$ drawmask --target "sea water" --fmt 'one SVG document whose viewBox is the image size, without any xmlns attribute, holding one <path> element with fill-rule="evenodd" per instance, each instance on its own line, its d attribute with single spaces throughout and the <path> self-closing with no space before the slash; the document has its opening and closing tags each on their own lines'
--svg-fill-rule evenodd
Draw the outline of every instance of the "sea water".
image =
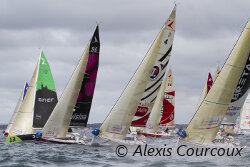
<svg viewBox="0 0 250 167">
<path fill-rule="evenodd" d="M 135 167 L 144 166 L 150 167 L 155 166 L 203 166 L 250 166 L 250 149 L 246 148 L 241 152 L 241 156 L 204 156 L 200 157 L 194 156 L 179 156 L 174 150 L 175 145 L 176 147 L 177 138 L 169 139 L 152 139 L 148 140 L 148 146 L 147 144 L 146 154 L 144 154 L 145 150 L 145 145 L 140 146 L 141 148 L 141 153 L 137 145 L 127 145 L 112 143 L 98 144 L 98 141 L 89 146 L 85 145 L 78 145 L 74 144 L 70 145 L 64 144 L 56 144 L 28 142 L 16 143 L 7 144 L 2 136 L 0 139 L 0 166 L 42 166 L 75 166 L 73 167 L 82 166 L 122 166 L 126 167 L 131 166 Z M 250 147 L 249 141 L 250 137 L 245 135 L 235 137 L 235 140 L 248 147 Z M 158 150 L 149 155 L 147 151 L 151 148 Z M 118 148 L 126 146 L 119 151 L 122 155 L 117 155 Z M 166 148 L 167 149 L 171 150 L 171 155 L 167 154 Z M 165 147 L 165 156 L 163 156 L 163 151 Z M 160 155 L 156 153 L 161 149 Z"/>
</svg>

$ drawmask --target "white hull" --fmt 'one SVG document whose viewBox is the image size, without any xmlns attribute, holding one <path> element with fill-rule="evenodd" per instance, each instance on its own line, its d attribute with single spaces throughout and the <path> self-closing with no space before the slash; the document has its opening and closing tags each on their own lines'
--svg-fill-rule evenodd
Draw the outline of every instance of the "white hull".
<svg viewBox="0 0 250 167">
<path fill-rule="evenodd" d="M 87 145 L 91 145 L 94 139 L 93 136 L 91 140 L 89 139 L 85 136 L 80 136 L 79 134 L 75 133 L 70 133 L 72 134 L 68 134 L 66 138 L 60 139 L 62 138 L 48 138 L 44 140 L 52 143 L 65 144 L 74 144 Z"/>
</svg>

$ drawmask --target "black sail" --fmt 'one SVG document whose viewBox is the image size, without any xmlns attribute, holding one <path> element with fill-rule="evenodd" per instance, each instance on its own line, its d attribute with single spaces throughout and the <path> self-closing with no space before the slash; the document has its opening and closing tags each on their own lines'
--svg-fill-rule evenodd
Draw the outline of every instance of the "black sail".
<svg viewBox="0 0 250 167">
<path fill-rule="evenodd" d="M 94 33 L 90 43 L 89 54 L 88 60 L 86 68 L 84 77 L 82 82 L 81 89 L 79 93 L 77 101 L 75 105 L 73 114 L 71 119 L 70 126 L 73 127 L 85 127 L 87 124 L 88 119 L 91 107 L 93 97 L 94 93 L 97 75 L 99 63 L 100 39 L 99 41 L 99 30 L 98 26 L 97 26 Z"/>
</svg>

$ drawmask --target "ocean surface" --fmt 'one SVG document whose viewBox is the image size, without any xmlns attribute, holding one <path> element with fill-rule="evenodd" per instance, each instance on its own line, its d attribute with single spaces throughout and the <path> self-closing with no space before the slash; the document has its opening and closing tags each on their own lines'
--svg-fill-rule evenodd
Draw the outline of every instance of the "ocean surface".
<svg viewBox="0 0 250 167">
<path fill-rule="evenodd" d="M 153 153 L 153 156 L 144 156 L 144 152 L 145 146 L 140 146 L 141 152 L 137 145 L 130 146 L 126 145 L 128 152 L 125 157 L 120 157 L 116 154 L 119 144 L 115 143 L 110 143 L 100 144 L 98 140 L 95 140 L 93 145 L 78 145 L 56 144 L 28 142 L 6 144 L 3 137 L 0 138 L 0 166 L 36 166 L 75 166 L 73 167 L 82 166 L 122 166 L 126 167 L 130 166 L 137 167 L 143 166 L 148 167 L 157 166 L 195 166 L 199 167 L 204 166 L 250 166 L 250 143 L 249 145 L 250 136 L 236 136 L 235 140 L 248 147 L 241 152 L 241 156 L 193 156 L 181 156 L 172 150 L 171 156 L 163 156 L 163 151 L 165 147 L 165 155 L 169 154 L 166 150 L 169 148 L 174 148 L 176 146 L 177 138 L 171 139 L 149 139 L 147 149 L 152 147 L 155 151 L 157 147 L 161 152 L 161 157 L 159 154 L 155 155 L 157 151 Z M 124 155 L 126 150 L 123 147 L 119 152 Z"/>
</svg>

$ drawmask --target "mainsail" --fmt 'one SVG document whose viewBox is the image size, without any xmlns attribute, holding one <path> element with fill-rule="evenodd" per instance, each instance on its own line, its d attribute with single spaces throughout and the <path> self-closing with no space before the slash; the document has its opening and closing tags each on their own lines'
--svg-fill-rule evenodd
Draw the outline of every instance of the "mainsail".
<svg viewBox="0 0 250 167">
<path fill-rule="evenodd" d="M 32 119 L 34 106 L 35 98 L 36 86 L 36 82 L 38 71 L 39 65 L 38 63 L 34 72 L 31 80 L 29 84 L 29 87 L 27 91 L 24 99 L 19 109 L 13 122 L 12 128 L 10 130 L 9 135 L 11 136 L 27 134 L 31 134 L 34 133 L 32 126 L 33 121 Z"/>
<path fill-rule="evenodd" d="M 240 118 L 240 129 L 243 130 L 248 130 L 249 132 L 250 128 L 250 95 L 248 95 L 243 106 Z"/>
<path fill-rule="evenodd" d="M 14 113 L 13 113 L 9 123 L 5 131 L 5 132 L 9 133 L 10 130 L 13 124 L 16 117 L 17 113 L 18 112 L 21 105 L 26 94 L 27 90 L 29 86 L 27 82 L 25 82 L 24 88 L 21 93 L 20 98 L 19 96 L 18 102 L 15 108 Z"/>
<path fill-rule="evenodd" d="M 90 49 L 87 65 L 85 72 L 85 73 L 81 87 L 78 97 L 71 120 L 70 126 L 73 127 L 86 127 L 91 107 L 92 101 L 94 94 L 96 79 L 98 70 L 99 62 L 99 52 L 100 48 L 99 33 L 98 27 L 97 27 L 94 33 L 94 35 L 91 41 L 90 45 L 91 51 Z"/>
<path fill-rule="evenodd" d="M 142 101 L 146 101 L 153 102 L 152 95 L 158 93 L 158 89 L 160 86 L 165 72 L 161 73 L 161 71 L 165 71 L 166 66 L 168 63 L 169 55 L 171 51 L 172 47 L 173 36 L 175 27 L 175 7 L 168 22 L 164 25 L 153 44 L 140 65 L 137 70 L 120 97 L 114 106 L 106 119 L 103 123 L 100 129 L 99 137 L 110 139 L 124 139 L 128 132 L 129 128 L 137 110 L 139 102 Z M 159 61 L 159 63 L 156 67 L 156 61 Z M 153 82 L 149 81 L 149 76 Z M 153 84 L 149 87 L 148 85 L 149 83 Z M 165 61 L 165 64 L 161 63 Z M 144 97 L 145 93 L 148 93 Z M 171 46 L 168 45 L 170 42 Z M 153 73 L 151 72 L 153 68 Z"/>
<path fill-rule="evenodd" d="M 198 105 L 199 107 L 200 105 L 204 99 L 207 95 L 211 88 L 213 84 L 213 81 L 211 73 L 209 71 L 208 76 L 208 77 L 207 81 L 204 86 L 203 91 L 200 97 Z"/>
<path fill-rule="evenodd" d="M 161 44 L 160 50 L 156 56 L 157 57 L 154 63 L 152 70 L 151 75 L 148 76 L 147 81 L 147 85 L 142 96 L 138 105 L 131 125 L 134 126 L 145 126 L 148 119 L 155 100 L 160 87 L 167 68 L 166 68 L 170 58 L 171 54 L 174 37 L 175 31 L 176 6 L 175 6 L 163 28 L 162 29 L 162 38 L 160 42 Z"/>
<path fill-rule="evenodd" d="M 175 94 L 174 81 L 172 71 L 170 68 L 167 77 L 166 84 L 166 88 L 164 94 L 164 98 L 163 98 L 161 111 L 162 115 L 160 120 L 159 125 L 163 126 L 172 127 L 174 126 L 174 118 L 175 100 Z"/>
<path fill-rule="evenodd" d="M 244 94 L 239 94 L 249 87 L 250 61 L 250 19 L 245 28 L 230 55 L 224 65 L 219 75 L 216 80 L 211 89 L 199 107 L 196 113 L 186 129 L 187 133 L 187 136 L 184 140 L 195 143 L 201 144 L 205 143 L 210 142 L 214 139 L 219 129 L 219 127 L 226 113 L 228 107 L 232 99 L 238 99 Z M 244 82 L 249 82 L 245 88 Z"/>
<path fill-rule="evenodd" d="M 90 54 L 91 55 L 99 54 L 99 49 L 94 45 L 91 44 L 98 42 L 99 44 L 99 40 L 98 25 L 94 34 L 92 38 L 86 48 L 81 58 L 79 63 L 76 68 L 62 95 L 55 107 L 53 111 L 45 125 L 42 131 L 42 133 L 43 137 L 48 138 L 65 138 L 68 131 L 68 130 L 73 112 L 74 112 L 74 108 L 77 101 L 82 101 L 80 100 L 81 93 L 80 93 L 82 85 L 84 82 L 83 77 L 84 79 L 88 59 Z"/>
<path fill-rule="evenodd" d="M 54 82 L 50 68 L 49 64 L 45 56 L 44 55 L 43 51 L 41 51 L 41 55 L 39 63 L 39 67 L 37 79 L 36 84 L 36 91 L 34 108 L 33 119 L 33 128 L 43 128 L 43 127 L 48 119 L 56 104 L 58 100 L 57 97 L 56 90 Z"/>
<path fill-rule="evenodd" d="M 156 133 L 158 130 L 160 120 L 161 116 L 161 111 L 163 100 L 164 93 L 166 86 L 167 79 L 164 79 L 162 82 L 160 89 L 158 92 L 157 97 L 153 106 L 148 120 L 146 124 L 146 133 Z"/>
</svg>

